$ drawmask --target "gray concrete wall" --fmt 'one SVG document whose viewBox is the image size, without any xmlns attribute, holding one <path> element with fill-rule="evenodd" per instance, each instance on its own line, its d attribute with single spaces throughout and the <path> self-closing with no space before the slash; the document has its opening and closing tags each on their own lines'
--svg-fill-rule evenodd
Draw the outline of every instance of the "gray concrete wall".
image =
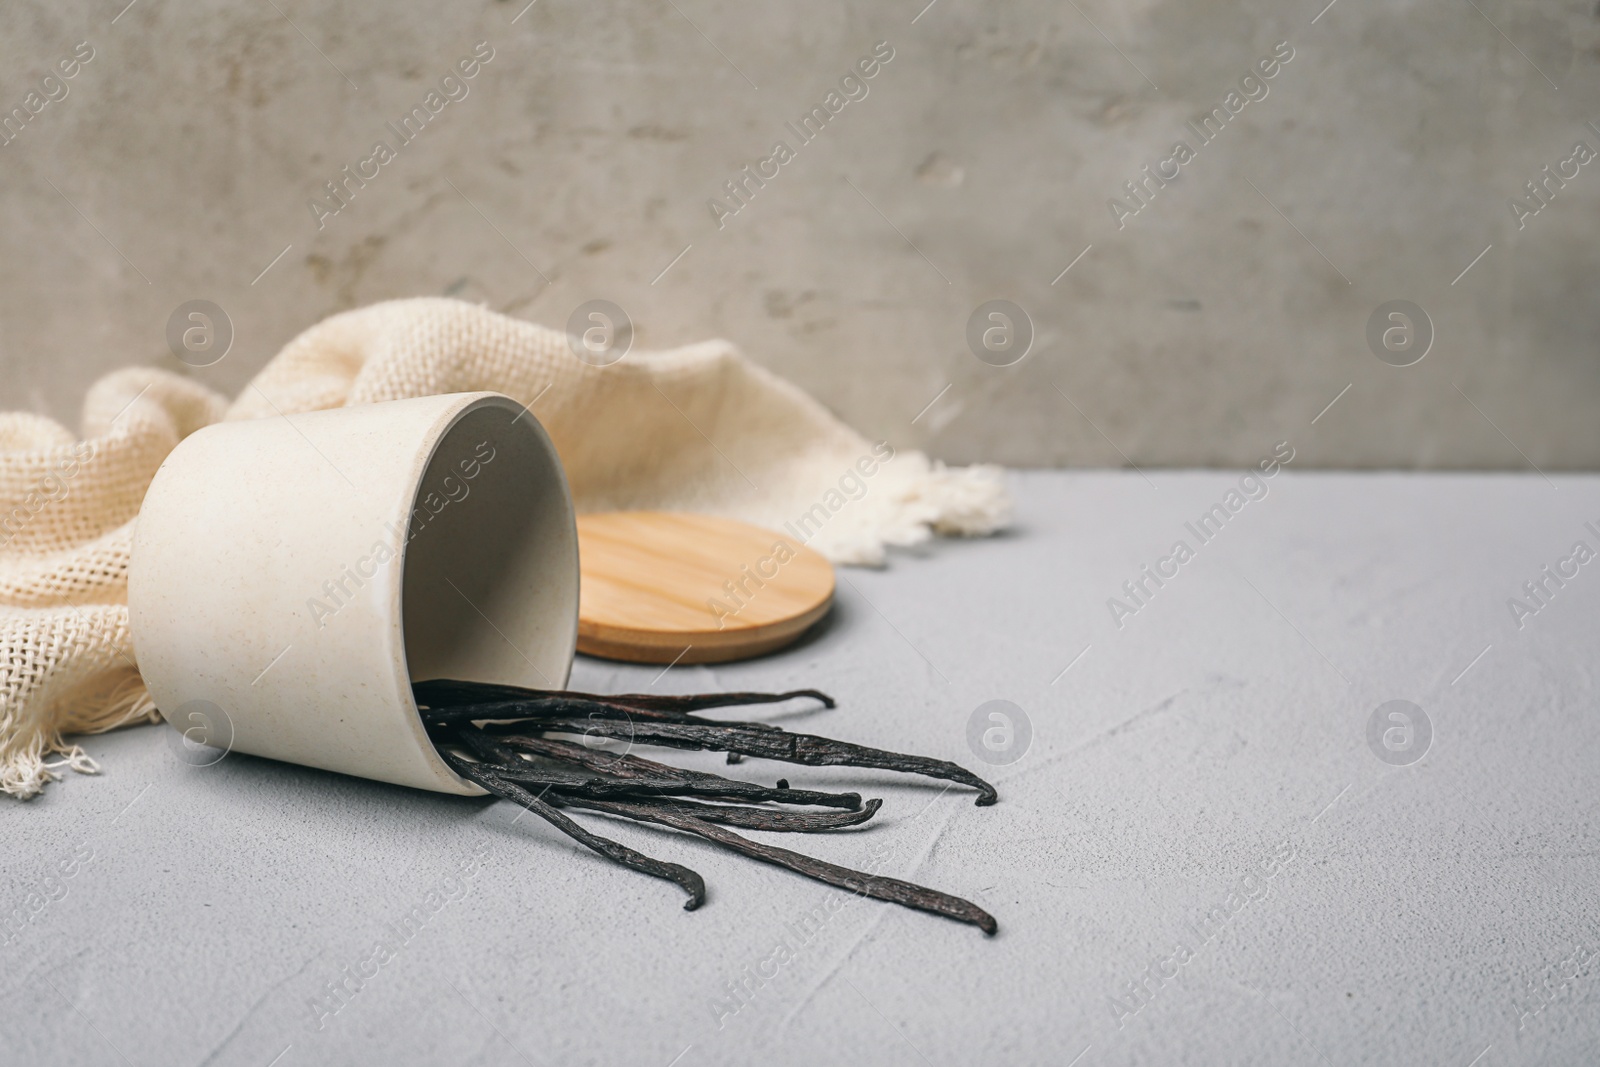
<svg viewBox="0 0 1600 1067">
<path fill-rule="evenodd" d="M 138 360 L 189 372 L 231 393 L 297 331 L 336 310 L 394 296 L 449 293 L 557 327 L 586 299 L 609 298 L 631 314 L 642 347 L 722 335 L 809 389 L 861 430 L 952 459 L 1028 464 L 1247 464 L 1289 439 L 1301 465 L 1585 468 L 1600 462 L 1596 427 L 1600 160 L 1547 189 L 1548 205 L 1518 220 L 1507 202 L 1582 142 L 1600 149 L 1600 23 L 1591 0 L 1361 0 L 1223 3 L 1201 0 L 838 3 L 600 2 L 342 4 L 22 1 L 0 12 L 0 108 L 26 107 L 41 77 L 86 40 L 94 54 L 0 153 L 0 402 L 74 420 L 83 386 L 97 373 Z M 494 57 L 338 214 L 317 219 L 307 203 L 358 161 L 481 40 Z M 223 306 L 237 332 L 232 352 L 214 367 L 190 371 L 167 351 L 165 327 L 174 307 L 200 297 Z M 1025 309 L 1036 333 L 1027 358 L 1003 368 L 976 359 L 964 337 L 974 309 L 995 298 Z M 1422 362 L 1394 368 L 1368 350 L 1368 318 L 1392 299 L 1420 305 L 1436 335 Z M 882 40 L 894 54 L 808 145 L 787 130 Z M 1186 128 L 1285 40 L 1292 52 L 1209 144 Z M 718 220 L 707 201 L 782 139 L 795 153 L 736 213 Z M 1147 164 L 1156 172 L 1183 138 L 1195 153 L 1172 181 L 1116 213 L 1109 204 Z"/>
</svg>

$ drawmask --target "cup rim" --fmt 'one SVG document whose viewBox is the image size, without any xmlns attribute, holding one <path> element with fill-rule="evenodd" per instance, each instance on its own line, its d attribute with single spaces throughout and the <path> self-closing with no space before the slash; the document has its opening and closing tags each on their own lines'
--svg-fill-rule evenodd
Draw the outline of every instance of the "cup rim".
<svg viewBox="0 0 1600 1067">
<path fill-rule="evenodd" d="M 393 610 L 398 626 L 397 686 L 405 709 L 409 711 L 407 721 L 427 759 L 466 795 L 488 795 L 481 786 L 459 775 L 440 754 L 428 734 L 415 698 L 406 643 L 404 596 L 409 563 L 410 537 L 402 543 L 397 557 L 395 571 L 397 578 L 387 591 L 395 600 Z M 505 394 L 487 391 L 475 394 L 455 394 L 461 396 L 475 395 L 476 399 L 456 409 L 433 429 L 431 442 L 424 455 L 419 451 L 413 471 L 413 489 L 400 518 L 406 520 L 420 504 L 427 472 L 452 430 L 474 412 L 491 407 L 518 412 L 511 425 L 521 422 L 522 415 L 532 415 L 528 408 Z M 553 460 L 552 469 L 564 501 L 573 544 L 577 545 L 576 514 L 564 466 L 547 432 L 537 418 L 529 417 L 528 426 L 540 442 L 542 451 Z M 570 633 L 562 642 L 566 645 L 565 668 L 555 685 L 565 689 L 575 657 L 579 615 L 579 598 L 575 587 L 572 607 Z"/>
</svg>

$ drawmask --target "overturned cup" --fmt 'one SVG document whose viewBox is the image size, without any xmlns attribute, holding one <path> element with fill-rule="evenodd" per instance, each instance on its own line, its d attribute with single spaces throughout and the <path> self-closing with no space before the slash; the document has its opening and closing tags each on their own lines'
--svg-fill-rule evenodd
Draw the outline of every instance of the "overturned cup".
<svg viewBox="0 0 1600 1067">
<path fill-rule="evenodd" d="M 571 497 L 559 459 L 545 431 L 521 404 L 495 393 L 428 396 L 282 417 L 213 424 L 182 440 L 158 470 L 141 508 L 129 572 L 129 610 L 135 657 L 157 708 L 169 714 L 200 700 L 221 710 L 233 750 L 407 786 L 469 796 L 484 790 L 455 774 L 434 750 L 410 690 L 412 681 L 446 677 L 554 690 L 566 686 L 576 644 L 579 596 L 578 545 Z"/>
</svg>

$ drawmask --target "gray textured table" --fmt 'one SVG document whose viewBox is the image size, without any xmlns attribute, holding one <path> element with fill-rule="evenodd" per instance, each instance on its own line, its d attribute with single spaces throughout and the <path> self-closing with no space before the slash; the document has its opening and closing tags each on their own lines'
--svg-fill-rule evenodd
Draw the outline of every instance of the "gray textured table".
<svg viewBox="0 0 1600 1067">
<path fill-rule="evenodd" d="M 0 1060 L 18 1064 L 246 1065 L 336 1063 L 873 1064 L 1592 1064 L 1600 1060 L 1600 729 L 1595 690 L 1600 561 L 1578 562 L 1575 542 L 1600 550 L 1600 481 L 1584 478 L 1280 474 L 1263 499 L 1227 498 L 1237 474 L 1020 474 L 1018 528 L 1003 539 L 937 545 L 882 572 L 844 571 L 836 613 L 798 649 L 744 666 L 656 670 L 580 661 L 573 685 L 600 690 L 825 687 L 841 699 L 838 711 L 780 716 L 786 724 L 979 765 L 967 741 L 972 712 L 989 700 L 1012 700 L 1031 720 L 1032 742 L 1018 761 L 991 769 L 1002 802 L 979 810 L 970 792 L 870 773 L 744 764 L 743 773 L 881 795 L 886 809 L 870 828 L 782 842 L 976 898 L 1000 919 L 1000 936 L 860 899 L 665 833 L 613 825 L 616 838 L 701 870 L 711 887 L 706 907 L 687 914 L 674 887 L 612 867 L 511 806 L 428 795 L 238 755 L 204 769 L 179 763 L 155 727 L 90 740 L 104 777 L 71 776 L 30 805 L 4 804 L 6 907 L 20 906 L 46 869 L 70 869 L 2 952 Z M 1188 527 L 1217 504 L 1238 506 L 1206 541 Z M 1391 700 L 1412 701 L 1408 720 L 1386 718 L 1369 741 L 1369 720 Z M 386 937 L 397 949 L 372 974 L 373 945 Z M 1144 579 L 1139 606 L 1121 590 Z M 1543 567 L 1577 572 L 1556 585 Z"/>
</svg>

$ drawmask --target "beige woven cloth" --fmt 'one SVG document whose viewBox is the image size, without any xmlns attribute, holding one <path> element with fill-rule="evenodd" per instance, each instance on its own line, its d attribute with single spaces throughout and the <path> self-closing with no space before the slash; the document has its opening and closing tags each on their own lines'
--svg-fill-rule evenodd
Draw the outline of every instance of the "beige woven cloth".
<svg viewBox="0 0 1600 1067">
<path fill-rule="evenodd" d="M 564 334 L 454 300 L 424 298 L 389 302 L 333 316 L 300 335 L 279 353 L 233 403 L 194 381 L 159 368 L 133 367 L 107 375 L 91 387 L 84 403 L 81 440 L 53 420 L 26 413 L 0 413 L 0 790 L 22 799 L 35 795 L 65 767 L 92 773 L 98 767 L 69 737 L 158 718 L 137 671 L 137 634 L 129 631 L 126 578 L 134 525 L 143 495 L 164 457 L 185 435 L 219 419 L 289 418 L 306 411 L 437 393 L 494 389 L 527 404 L 554 439 L 580 510 L 659 508 L 720 514 L 788 531 L 839 563 L 881 564 L 886 545 L 907 545 L 940 534 L 978 535 L 995 531 L 1009 520 L 1009 497 L 996 467 L 950 468 L 854 433 L 798 388 L 748 362 L 730 343 L 714 341 L 663 352 L 636 352 L 605 368 L 576 359 Z"/>
</svg>

